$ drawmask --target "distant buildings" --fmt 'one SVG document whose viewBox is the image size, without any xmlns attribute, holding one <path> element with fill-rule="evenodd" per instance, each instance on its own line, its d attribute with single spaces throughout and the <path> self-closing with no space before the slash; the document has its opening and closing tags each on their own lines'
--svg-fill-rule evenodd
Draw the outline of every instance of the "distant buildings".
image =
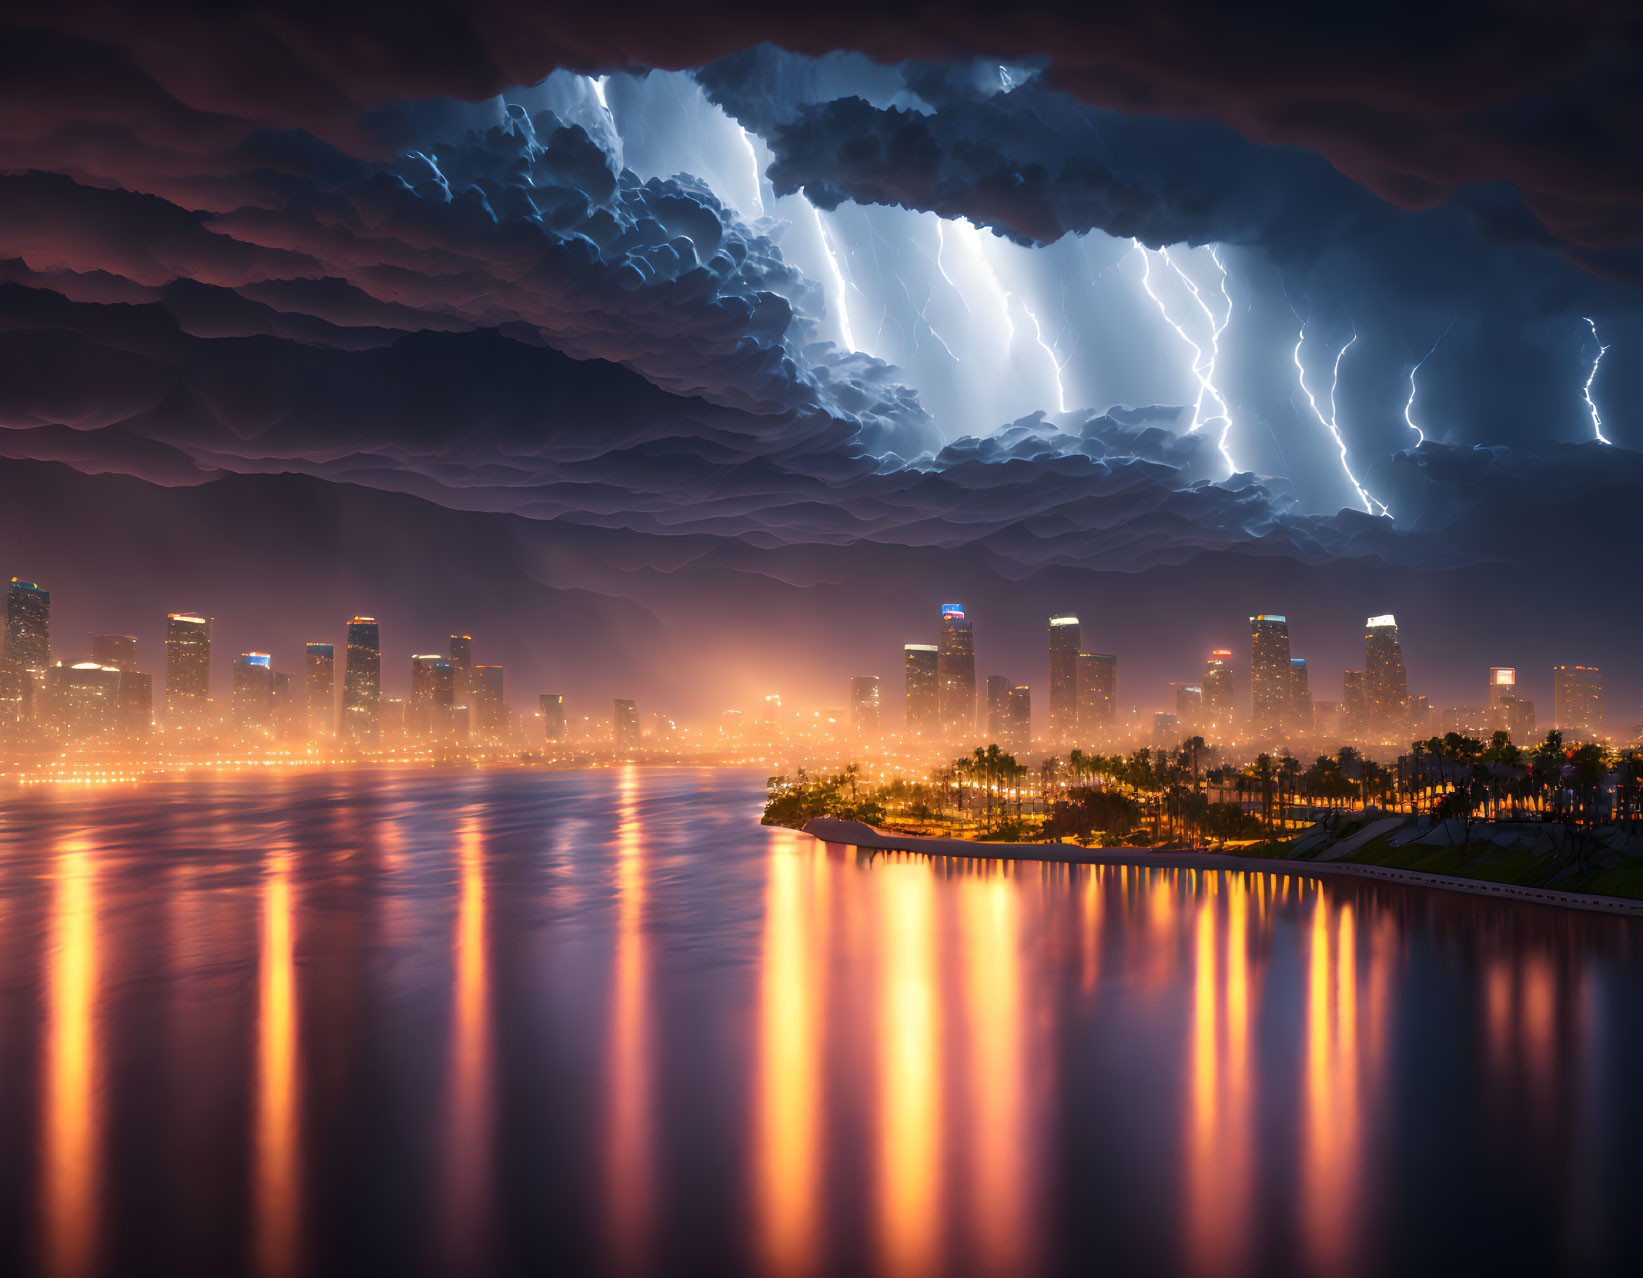
<svg viewBox="0 0 1643 1278">
<path fill-rule="evenodd" d="M 986 734 L 989 742 L 1003 742 L 1006 731 L 1007 704 L 1010 687 L 1008 679 L 1002 675 L 989 675 L 985 681 Z"/>
<path fill-rule="evenodd" d="M 1275 614 L 1258 614 L 1250 618 L 1251 633 L 1250 685 L 1251 707 L 1251 726 L 1256 732 L 1273 733 L 1281 730 L 1293 707 L 1290 643 L 1287 617 Z"/>
<path fill-rule="evenodd" d="M 266 738 L 272 737 L 274 722 L 274 675 L 270 653 L 248 652 L 240 654 L 234 661 L 231 708 L 235 729 L 243 738 Z"/>
<path fill-rule="evenodd" d="M 958 738 L 973 732 L 976 720 L 976 682 L 973 631 L 961 604 L 944 604 L 941 610 L 941 625 L 937 658 L 938 712 L 941 729 L 950 738 Z"/>
<path fill-rule="evenodd" d="M 1176 716 L 1180 725 L 1189 732 L 1195 732 L 1202 726 L 1204 703 L 1203 689 L 1201 684 L 1175 683 L 1171 685 L 1174 695 Z"/>
<path fill-rule="evenodd" d="M 1554 726 L 1565 734 L 1595 735 L 1602 726 L 1602 677 L 1599 668 L 1579 665 L 1559 665 L 1554 668 Z"/>
<path fill-rule="evenodd" d="M 1342 733 L 1350 739 L 1364 739 L 1368 733 L 1368 706 L 1365 671 L 1346 671 L 1343 675 L 1343 689 L 1340 709 Z"/>
<path fill-rule="evenodd" d="M 50 664 L 50 593 L 37 583 L 13 577 L 7 593 L 3 647 L 0 651 L 0 731 L 17 728 L 34 720 L 44 689 L 46 672 Z"/>
<path fill-rule="evenodd" d="M 878 676 L 856 676 L 851 678 L 849 688 L 849 699 L 851 730 L 857 740 L 869 740 L 879 737 L 881 730 L 880 680 Z"/>
<path fill-rule="evenodd" d="M 1204 727 L 1226 734 L 1235 718 L 1235 695 L 1232 651 L 1228 649 L 1213 649 L 1207 659 L 1201 685 Z"/>
<path fill-rule="evenodd" d="M 1406 735 L 1410 724 L 1410 713 L 1406 669 L 1395 617 L 1391 614 L 1369 617 L 1366 622 L 1365 644 L 1364 690 L 1369 736 L 1382 741 L 1396 741 Z"/>
<path fill-rule="evenodd" d="M 1109 735 L 1114 728 L 1116 712 L 1117 670 L 1117 656 L 1110 654 L 1080 652 L 1077 657 L 1077 702 L 1076 733 L 1080 742 L 1091 742 Z"/>
<path fill-rule="evenodd" d="M 1517 695 L 1516 669 L 1508 667 L 1490 667 L 1488 677 L 1489 704 L 1485 732 L 1506 731 L 1514 743 L 1521 746 L 1531 743 L 1536 735 L 1536 719 L 1534 702 Z"/>
<path fill-rule="evenodd" d="M 380 744 L 382 736 L 381 648 L 379 627 L 375 618 L 356 616 L 348 625 L 346 646 L 341 727 L 341 737 L 345 743 L 361 748 L 374 748 Z"/>
<path fill-rule="evenodd" d="M 641 744 L 641 731 L 639 714 L 636 702 L 630 699 L 616 699 L 613 703 L 613 746 L 617 754 L 631 756 L 639 751 Z"/>
<path fill-rule="evenodd" d="M 1291 657 L 1290 662 L 1290 703 L 1288 712 L 1285 717 L 1285 726 L 1291 731 L 1310 736 L 1313 729 L 1313 706 L 1307 662 L 1305 658 Z"/>
<path fill-rule="evenodd" d="M 473 708 L 473 727 L 484 741 L 492 745 L 504 740 L 507 730 L 507 711 L 504 686 L 504 668 L 499 665 L 480 665 L 472 668 Z"/>
<path fill-rule="evenodd" d="M 544 740 L 551 742 L 561 741 L 565 735 L 564 698 L 562 694 L 539 694 L 539 708 L 543 722 Z"/>
<path fill-rule="evenodd" d="M 1001 746 L 1009 753 L 1018 757 L 1026 755 L 1031 746 L 1031 703 L 1029 686 L 1022 685 L 1009 688 L 1003 700 L 999 737 Z"/>
<path fill-rule="evenodd" d="M 136 640 L 134 636 L 117 634 L 93 634 L 89 636 L 90 648 L 90 660 L 96 664 L 122 670 L 133 671 L 137 669 Z"/>
<path fill-rule="evenodd" d="M 1077 616 L 1066 614 L 1049 618 L 1049 739 L 1057 745 L 1073 740 L 1078 729 L 1078 659 L 1081 648 L 1080 622 Z"/>
<path fill-rule="evenodd" d="M 905 686 L 905 720 L 907 733 L 933 738 L 939 733 L 940 723 L 938 688 L 938 650 L 935 645 L 908 644 L 904 646 Z"/>
<path fill-rule="evenodd" d="M 305 691 L 307 727 L 310 739 L 316 742 L 328 742 L 336 736 L 335 665 L 333 644 L 312 642 L 305 647 Z"/>
<path fill-rule="evenodd" d="M 197 613 L 168 613 L 166 632 L 165 702 L 167 726 L 173 732 L 187 735 L 201 733 L 207 726 L 211 653 L 211 619 Z"/>
</svg>

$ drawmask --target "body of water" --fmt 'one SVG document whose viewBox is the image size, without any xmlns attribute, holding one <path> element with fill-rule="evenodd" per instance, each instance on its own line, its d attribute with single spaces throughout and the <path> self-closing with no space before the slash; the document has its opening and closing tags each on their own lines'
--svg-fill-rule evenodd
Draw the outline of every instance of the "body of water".
<svg viewBox="0 0 1643 1278">
<path fill-rule="evenodd" d="M 627 770 L 581 773 L 341 773 L 291 778 L 230 776 L 104 791 L 35 792 L 0 804 L 0 1270 L 52 1274 L 1232 1274 L 1639 1272 L 1643 1191 L 1643 935 L 1635 921 L 1361 883 L 1172 870 L 979 863 L 858 852 L 757 825 L 763 778 L 739 772 Z"/>
</svg>

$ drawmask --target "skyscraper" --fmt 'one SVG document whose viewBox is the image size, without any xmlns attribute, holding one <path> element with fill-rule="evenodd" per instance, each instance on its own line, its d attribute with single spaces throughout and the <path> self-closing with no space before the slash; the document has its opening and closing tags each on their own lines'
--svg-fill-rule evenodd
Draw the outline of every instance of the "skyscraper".
<svg viewBox="0 0 1643 1278">
<path fill-rule="evenodd" d="M 1049 618 L 1049 734 L 1052 744 L 1061 744 L 1072 740 L 1077 729 L 1078 715 L 1078 656 L 1081 649 L 1081 629 L 1078 617 L 1068 614 Z"/>
<path fill-rule="evenodd" d="M 1340 714 L 1342 732 L 1349 740 L 1361 740 L 1368 735 L 1368 708 L 1365 673 L 1360 671 L 1345 671 L 1343 675 L 1343 689 Z"/>
<path fill-rule="evenodd" d="M 1175 713 L 1180 726 L 1184 729 L 1195 732 L 1201 728 L 1204 716 L 1203 705 L 1203 689 L 1201 684 L 1174 683 L 1172 687 L 1175 694 Z"/>
<path fill-rule="evenodd" d="M 976 685 L 973 637 L 970 623 L 960 604 L 942 605 L 937 667 L 940 728 L 951 738 L 973 733 L 976 719 Z"/>
<path fill-rule="evenodd" d="M 1075 727 L 1077 741 L 1086 745 L 1111 733 L 1115 725 L 1117 658 L 1113 654 L 1079 653 L 1077 657 L 1077 715 Z"/>
<path fill-rule="evenodd" d="M 311 642 L 306 645 L 305 660 L 307 726 L 310 740 L 316 742 L 330 741 L 335 735 L 335 691 L 334 646 L 328 643 Z"/>
<path fill-rule="evenodd" d="M 136 638 L 130 635 L 108 634 L 90 634 L 90 660 L 98 664 L 121 670 L 133 670 L 137 669 L 136 654 Z"/>
<path fill-rule="evenodd" d="M 1258 732 L 1275 732 L 1281 728 L 1293 705 L 1290 657 L 1290 642 L 1286 616 L 1272 614 L 1251 616 L 1251 666 L 1250 683 L 1252 728 Z"/>
<path fill-rule="evenodd" d="M 1309 735 L 1313 729 L 1313 705 L 1306 659 L 1292 657 L 1290 663 L 1291 702 L 1286 718 L 1286 725 L 1290 730 Z"/>
<path fill-rule="evenodd" d="M 153 699 L 152 676 L 147 673 L 130 670 L 120 670 L 118 690 L 118 730 L 121 737 L 128 742 L 136 744 L 148 741 L 152 735 L 153 717 Z"/>
<path fill-rule="evenodd" d="M 904 648 L 905 682 L 905 720 L 907 732 L 928 738 L 936 735 L 940 726 L 938 689 L 938 651 L 936 645 L 918 644 L 906 644 Z"/>
<path fill-rule="evenodd" d="M 1218 733 L 1225 733 L 1231 725 L 1234 715 L 1234 699 L 1233 652 L 1227 649 L 1215 649 L 1209 654 L 1201 684 L 1203 726 Z"/>
<path fill-rule="evenodd" d="M 505 738 L 507 717 L 504 687 L 504 668 L 499 665 L 473 666 L 471 677 L 474 701 L 471 707 L 474 728 L 483 739 L 492 744 L 499 743 Z"/>
<path fill-rule="evenodd" d="M 49 620 L 50 614 L 50 593 L 36 583 L 12 577 L 7 596 L 4 641 L 0 654 L 0 727 L 29 721 L 35 717 L 37 693 L 43 693 L 47 669 L 50 664 Z"/>
<path fill-rule="evenodd" d="M 859 739 L 873 739 L 880 735 L 880 681 L 878 676 L 857 676 L 850 679 L 850 708 L 852 732 Z"/>
<path fill-rule="evenodd" d="M 380 743 L 382 719 L 380 631 L 375 618 L 355 616 L 347 627 L 341 732 L 344 741 L 357 747 L 373 748 Z"/>
<path fill-rule="evenodd" d="M 233 664 L 232 711 L 234 726 L 243 737 L 266 738 L 272 734 L 274 703 L 274 674 L 269 653 L 247 652 L 239 655 Z"/>
<path fill-rule="evenodd" d="M 1598 667 L 1560 665 L 1554 668 L 1554 703 L 1555 727 L 1566 733 L 1594 735 L 1601 729 L 1602 676 Z"/>
<path fill-rule="evenodd" d="M 277 670 L 272 673 L 272 728 L 274 740 L 282 744 L 292 744 L 302 739 L 306 705 L 299 701 L 291 676 Z"/>
<path fill-rule="evenodd" d="M 1030 688 L 1024 684 L 1009 689 L 1004 699 L 1000 743 L 1006 752 L 1019 757 L 1024 755 L 1031 749 L 1031 711 Z"/>
<path fill-rule="evenodd" d="M 455 702 L 455 672 L 450 662 L 438 654 L 417 654 L 412 656 L 410 688 L 405 710 L 405 729 L 408 736 L 417 739 L 447 738 L 451 733 Z"/>
<path fill-rule="evenodd" d="M 1365 637 L 1365 696 L 1370 736 L 1382 741 L 1398 740 L 1407 735 L 1410 718 L 1406 671 L 1395 617 L 1391 614 L 1367 618 Z"/>
<path fill-rule="evenodd" d="M 1002 742 L 1004 738 L 1006 706 L 1010 686 L 1006 677 L 1001 675 L 987 676 L 984 682 L 985 694 L 986 729 L 988 742 Z"/>
<path fill-rule="evenodd" d="M 211 652 L 211 619 L 194 613 L 168 613 L 165 645 L 166 651 L 165 702 L 168 725 L 173 732 L 196 733 L 204 729 L 209 697 L 209 679 Z"/>
<path fill-rule="evenodd" d="M 116 668 L 89 661 L 69 665 L 59 662 L 48 668 L 43 686 L 47 690 L 54 723 L 66 741 L 77 743 L 108 743 L 117 736 L 119 727 L 119 691 L 121 672 Z"/>
<path fill-rule="evenodd" d="M 1488 705 L 1493 708 L 1505 700 L 1516 698 L 1516 675 L 1515 668 L 1501 667 L 1490 667 L 1488 675 Z"/>
<path fill-rule="evenodd" d="M 563 694 L 539 694 L 539 705 L 544 727 L 544 740 L 551 742 L 561 741 L 565 734 L 564 699 Z"/>
<path fill-rule="evenodd" d="M 613 745 L 617 754 L 630 756 L 639 750 L 641 743 L 641 733 L 639 713 L 635 701 L 630 699 L 616 699 L 613 703 Z"/>
</svg>

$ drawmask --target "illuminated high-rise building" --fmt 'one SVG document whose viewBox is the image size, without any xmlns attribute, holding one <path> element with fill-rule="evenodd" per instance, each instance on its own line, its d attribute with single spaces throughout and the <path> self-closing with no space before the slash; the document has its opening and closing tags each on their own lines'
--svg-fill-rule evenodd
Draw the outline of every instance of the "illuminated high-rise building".
<svg viewBox="0 0 1643 1278">
<path fill-rule="evenodd" d="M 1293 709 L 1290 642 L 1286 616 L 1272 614 L 1260 614 L 1250 618 L 1251 630 L 1251 669 L 1250 673 L 1251 725 L 1256 732 L 1273 732 L 1281 729 Z"/>
<path fill-rule="evenodd" d="M 1361 671 L 1345 671 L 1343 675 L 1343 689 L 1340 714 L 1342 734 L 1350 740 L 1361 740 L 1368 735 L 1368 706 L 1365 673 Z"/>
<path fill-rule="evenodd" d="M 330 741 L 335 735 L 335 677 L 334 644 L 311 642 L 305 646 L 305 692 L 307 727 L 310 740 L 316 742 Z"/>
<path fill-rule="evenodd" d="M 641 723 L 636 702 L 630 699 L 615 699 L 613 703 L 613 745 L 617 755 L 630 756 L 641 748 Z"/>
<path fill-rule="evenodd" d="M 919 644 L 906 644 L 904 648 L 905 680 L 905 710 L 906 732 L 930 738 L 937 734 L 940 726 L 938 688 L 938 650 L 935 645 Z"/>
<path fill-rule="evenodd" d="M 1517 697 L 1515 668 L 1501 667 L 1490 667 L 1488 674 L 1488 704 L 1492 707 L 1499 705 L 1503 701 Z"/>
<path fill-rule="evenodd" d="M 939 717 L 942 730 L 951 738 L 973 732 L 976 720 L 976 684 L 973 635 L 970 623 L 960 604 L 946 604 L 942 606 L 937 666 Z"/>
<path fill-rule="evenodd" d="M 134 636 L 117 634 L 91 634 L 89 638 L 90 644 L 90 660 L 100 665 L 122 670 L 137 670 L 136 650 L 136 640 Z"/>
<path fill-rule="evenodd" d="M 1001 675 L 987 676 L 984 682 L 985 697 L 986 730 L 988 742 L 1002 742 L 1005 731 L 1004 722 L 1010 685 L 1006 677 Z"/>
<path fill-rule="evenodd" d="M 373 748 L 380 744 L 382 733 L 381 653 L 379 626 L 375 618 L 355 616 L 347 628 L 341 727 L 341 738 L 348 744 L 362 748 Z"/>
<path fill-rule="evenodd" d="M 1365 637 L 1365 694 L 1369 734 L 1379 741 L 1397 741 L 1406 735 L 1410 720 L 1410 712 L 1405 664 L 1395 618 L 1391 613 L 1367 618 Z"/>
<path fill-rule="evenodd" d="M 298 742 L 303 738 L 306 715 L 306 703 L 300 699 L 290 674 L 275 670 L 272 676 L 272 734 L 277 742 L 288 745 Z"/>
<path fill-rule="evenodd" d="M 1078 656 L 1081 649 L 1081 629 L 1078 617 L 1069 614 L 1050 617 L 1048 628 L 1049 654 L 1049 736 L 1052 743 L 1059 745 L 1074 739 L 1078 722 Z"/>
<path fill-rule="evenodd" d="M 1200 686 L 1202 694 L 1202 726 L 1221 735 L 1228 731 L 1234 717 L 1234 698 L 1233 651 L 1226 649 L 1215 649 L 1210 652 Z"/>
<path fill-rule="evenodd" d="M 416 654 L 411 657 L 411 680 L 405 710 L 405 731 L 410 738 L 428 739 L 448 735 L 455 705 L 455 673 L 452 664 L 439 654 Z"/>
<path fill-rule="evenodd" d="M 1111 734 L 1116 722 L 1117 658 L 1113 654 L 1079 653 L 1077 657 L 1077 714 L 1075 727 L 1077 740 L 1085 745 Z"/>
<path fill-rule="evenodd" d="M 211 654 L 211 619 L 202 615 L 184 612 L 169 614 L 167 618 L 166 639 L 165 703 L 167 724 L 174 733 L 196 734 L 205 727 L 209 700 L 209 681 Z"/>
<path fill-rule="evenodd" d="M 42 684 L 46 702 L 51 705 L 54 724 L 66 742 L 77 744 L 108 744 L 117 737 L 119 724 L 119 684 L 121 672 L 114 668 L 89 661 L 70 665 L 59 661 L 48 668 Z"/>
<path fill-rule="evenodd" d="M 879 736 L 881 729 L 881 708 L 880 681 L 878 676 L 855 676 L 850 679 L 850 710 L 852 733 L 859 739 L 872 739 Z"/>
<path fill-rule="evenodd" d="M 499 665 L 473 666 L 471 677 L 474 699 L 471 709 L 473 727 L 483 739 L 492 744 L 502 741 L 506 735 L 507 719 L 504 685 L 504 668 Z"/>
<path fill-rule="evenodd" d="M 50 593 L 37 583 L 12 577 L 7 595 L 3 649 L 0 647 L 0 728 L 29 722 L 37 715 L 36 701 L 43 700 L 46 672 L 50 664 Z"/>
<path fill-rule="evenodd" d="M 1304 734 L 1310 734 L 1314 727 L 1313 702 L 1306 659 L 1291 657 L 1290 664 L 1291 701 L 1285 724 L 1290 730 Z"/>
<path fill-rule="evenodd" d="M 274 674 L 269 653 L 247 652 L 239 655 L 234 662 L 231 706 L 235 729 L 244 737 L 266 738 L 272 735 L 274 719 Z"/>
<path fill-rule="evenodd" d="M 1196 732 L 1202 725 L 1204 716 L 1203 701 L 1203 689 L 1201 684 L 1173 683 L 1171 686 L 1174 692 L 1175 704 L 1175 713 L 1179 724 L 1186 730 Z"/>
<path fill-rule="evenodd" d="M 1580 665 L 1559 665 L 1554 668 L 1554 704 L 1555 726 L 1566 734 L 1596 735 L 1601 729 L 1602 678 L 1600 668 Z"/>
<path fill-rule="evenodd" d="M 1004 697 L 999 737 L 999 742 L 1005 751 L 1020 758 L 1031 749 L 1031 702 L 1029 685 L 1020 685 L 1009 689 Z"/>
<path fill-rule="evenodd" d="M 564 699 L 563 694 L 539 694 L 539 708 L 543 722 L 545 740 L 549 742 L 558 742 L 564 738 L 565 732 Z"/>
</svg>

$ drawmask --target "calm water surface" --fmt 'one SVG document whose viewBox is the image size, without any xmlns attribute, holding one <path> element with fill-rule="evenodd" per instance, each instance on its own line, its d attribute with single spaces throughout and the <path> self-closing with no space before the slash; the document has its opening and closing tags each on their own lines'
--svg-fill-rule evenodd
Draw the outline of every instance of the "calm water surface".
<svg viewBox="0 0 1643 1278">
<path fill-rule="evenodd" d="M 368 774 L 212 780 L 0 802 L 0 1271 L 59 1274 L 958 1273 L 1260 1274 L 1638 1272 L 1643 1238 L 1643 934 L 1629 921 L 1400 889 L 1227 874 L 962 863 L 860 853 L 756 826 L 762 778 L 741 773 L 636 771 L 581 774 Z"/>
</svg>

